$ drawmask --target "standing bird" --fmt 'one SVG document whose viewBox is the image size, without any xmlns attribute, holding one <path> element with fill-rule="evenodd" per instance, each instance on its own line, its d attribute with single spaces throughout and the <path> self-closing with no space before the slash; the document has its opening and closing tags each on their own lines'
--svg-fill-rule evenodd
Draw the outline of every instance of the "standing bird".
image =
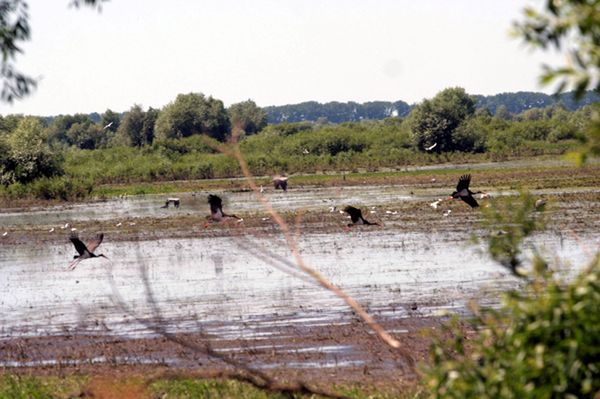
<svg viewBox="0 0 600 399">
<path fill-rule="evenodd" d="M 281 175 L 276 175 L 278 176 L 274 176 L 272 181 L 275 189 L 282 189 L 283 191 L 287 191 L 288 179 L 288 177 Z"/>
<path fill-rule="evenodd" d="M 222 222 L 226 218 L 234 218 L 239 220 L 239 221 L 243 220 L 243 219 L 233 214 L 227 214 L 223 212 L 222 207 L 222 200 L 218 195 L 208 194 L 208 203 L 210 204 L 211 214 L 207 218 L 209 222 Z M 209 226 L 206 223 L 205 227 Z"/>
<path fill-rule="evenodd" d="M 373 222 L 375 223 L 370 222 L 363 218 L 361 209 L 356 208 L 351 206 L 347 206 L 344 208 L 344 212 L 348 213 L 351 217 L 352 223 L 348 224 L 348 228 L 354 225 L 379 225 L 379 223 Z"/>
<path fill-rule="evenodd" d="M 464 175 L 460 177 L 455 193 L 454 191 L 448 199 L 461 199 L 473 208 L 475 208 L 479 206 L 476 200 L 473 196 L 473 194 L 479 194 L 484 193 L 481 191 L 473 192 L 469 190 L 469 186 L 471 179 L 471 175 Z"/>
<path fill-rule="evenodd" d="M 101 244 L 104 236 L 103 233 L 99 233 L 95 238 L 88 242 L 87 246 L 78 238 L 76 234 L 71 234 L 70 240 L 79 254 L 74 256 L 74 261 L 68 266 L 69 270 L 73 270 L 77 266 L 79 262 L 86 259 L 98 257 L 103 257 L 107 259 L 109 258 L 102 254 L 97 255 L 92 252 Z"/>
</svg>

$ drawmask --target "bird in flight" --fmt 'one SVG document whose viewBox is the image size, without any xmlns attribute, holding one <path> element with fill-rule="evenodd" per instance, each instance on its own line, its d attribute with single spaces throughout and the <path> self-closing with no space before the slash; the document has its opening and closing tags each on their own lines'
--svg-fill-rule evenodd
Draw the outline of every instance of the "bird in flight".
<svg viewBox="0 0 600 399">
<path fill-rule="evenodd" d="M 361 210 L 352 206 L 346 206 L 343 210 L 350 215 L 352 222 L 353 223 L 348 224 L 348 228 L 354 225 L 379 225 L 379 223 L 374 222 L 370 222 L 363 218 Z"/>
<path fill-rule="evenodd" d="M 462 200 L 473 208 L 480 206 L 476 200 L 473 196 L 473 194 L 479 194 L 483 193 L 482 191 L 472 192 L 469 188 L 470 183 L 471 179 L 471 174 L 461 176 L 457 185 L 456 191 L 453 192 L 449 198 L 450 199 L 460 199 Z"/>
<path fill-rule="evenodd" d="M 210 205 L 211 215 L 207 216 L 208 222 L 221 222 L 226 220 L 226 218 L 233 218 L 239 220 L 237 221 L 242 221 L 243 219 L 233 214 L 226 214 L 222 209 L 222 200 L 218 195 L 208 194 L 208 202 Z M 208 224 L 205 224 L 205 227 L 208 227 Z"/>
<path fill-rule="evenodd" d="M 87 246 L 80 240 L 76 234 L 71 234 L 70 240 L 73 244 L 79 255 L 74 255 L 74 261 L 69 265 L 68 269 L 72 270 L 83 260 L 91 258 L 100 257 L 109 258 L 102 254 L 97 255 L 93 253 L 98 247 L 102 242 L 104 235 L 103 233 L 98 233 L 96 237 L 88 242 Z"/>
<path fill-rule="evenodd" d="M 427 147 L 425 147 L 426 152 L 427 151 L 430 151 L 434 149 L 437 145 L 437 142 L 432 145 Z"/>
</svg>

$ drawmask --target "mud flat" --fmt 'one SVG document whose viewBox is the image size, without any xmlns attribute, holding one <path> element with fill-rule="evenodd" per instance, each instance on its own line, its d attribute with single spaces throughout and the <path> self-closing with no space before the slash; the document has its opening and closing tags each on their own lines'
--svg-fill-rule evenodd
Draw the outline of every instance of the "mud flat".
<svg viewBox="0 0 600 399">
<path fill-rule="evenodd" d="M 227 208 L 244 217 L 244 223 L 203 228 L 207 207 L 204 196 L 183 193 L 180 209 L 159 209 L 161 196 L 134 197 L 120 200 L 0 213 L 0 224 L 8 233 L 0 243 L 0 366 L 13 370 L 25 368 L 81 368 L 117 365 L 215 370 L 225 367 L 223 361 L 175 343 L 165 337 L 170 334 L 204 349 L 209 344 L 215 353 L 271 373 L 337 382 L 393 380 L 408 366 L 402 353 L 387 348 L 341 301 L 298 270 L 279 230 L 250 192 L 222 192 Z M 417 191 L 386 184 L 345 187 L 300 187 L 287 193 L 269 192 L 273 205 L 297 228 L 299 248 L 307 263 L 354 297 L 419 359 L 423 359 L 430 340 L 420 331 L 439 327 L 444 312 L 466 314 L 470 300 L 496 305 L 503 290 L 518 287 L 519 282 L 489 258 L 482 247 L 468 243 L 471 237 L 484 234 L 478 229 L 479 212 L 460 202 L 449 202 L 434 211 L 428 204 L 445 193 L 442 188 L 424 187 Z M 600 246 L 600 189 L 592 186 L 538 190 L 549 202 L 549 230 L 534 237 L 531 243 L 549 254 L 554 267 L 569 276 L 587 264 Z M 72 227 L 84 238 L 103 230 L 107 238 L 97 251 L 111 258 L 85 260 L 73 271 L 65 270 L 75 251 L 67 239 Z M 367 217 L 382 222 L 382 227 L 344 229 L 349 220 L 338 211 L 345 204 L 362 205 Z M 492 196 L 516 194 L 514 190 L 493 191 Z"/>
</svg>

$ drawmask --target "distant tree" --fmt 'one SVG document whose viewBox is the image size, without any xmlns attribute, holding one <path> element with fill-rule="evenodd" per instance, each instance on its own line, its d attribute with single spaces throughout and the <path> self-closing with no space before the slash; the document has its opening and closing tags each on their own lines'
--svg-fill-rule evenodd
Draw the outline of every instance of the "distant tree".
<svg viewBox="0 0 600 399">
<path fill-rule="evenodd" d="M 501 105 L 496 108 L 495 117 L 500 119 L 503 120 L 511 120 L 512 116 L 505 105 Z"/>
<path fill-rule="evenodd" d="M 29 117 L 21 120 L 16 128 L 12 133 L 2 140 L 1 148 L 4 156 L 0 156 L 2 163 L 0 166 L 0 182 L 3 184 L 9 184 L 17 182 L 26 183 L 39 177 L 56 175 L 62 172 L 60 164 L 60 156 L 52 152 L 47 143 L 47 138 L 42 124 L 38 118 Z"/>
<path fill-rule="evenodd" d="M 417 147 L 421 150 L 436 144 L 432 151 L 438 152 L 449 151 L 455 150 L 452 136 L 456 128 L 468 117 L 474 113 L 475 109 L 475 103 L 473 98 L 467 94 L 463 88 L 448 88 L 439 93 L 432 100 L 425 100 L 414 108 L 409 116 L 409 125 L 413 134 Z"/>
<path fill-rule="evenodd" d="M 156 139 L 164 139 L 188 137 L 195 134 L 204 134 L 221 141 L 225 141 L 230 128 L 229 118 L 222 102 L 210 96 L 206 97 L 200 93 L 192 93 L 188 94 L 179 94 L 175 101 L 165 106 L 158 116 L 155 127 Z"/>
<path fill-rule="evenodd" d="M 159 114 L 159 110 L 154 108 L 150 107 L 145 113 L 142 126 L 142 130 L 143 136 L 145 143 L 149 145 L 153 143 L 155 135 L 155 125 Z"/>
<path fill-rule="evenodd" d="M 24 117 L 23 115 L 7 115 L 3 117 L 1 115 L 0 118 L 0 134 L 5 133 L 9 133 L 15 130 L 19 123 Z"/>
<path fill-rule="evenodd" d="M 119 126 L 120 122 L 120 115 L 117 113 L 109 109 L 107 109 L 101 116 L 100 124 L 107 130 L 112 132 L 116 132 Z"/>
<path fill-rule="evenodd" d="M 72 126 L 77 123 L 85 126 L 85 129 L 94 122 L 85 114 L 75 114 L 73 115 L 60 115 L 53 120 L 49 127 L 49 140 L 51 144 L 61 144 L 70 146 L 76 144 L 71 138 L 76 136 L 74 134 L 68 135 L 67 133 Z"/>
<path fill-rule="evenodd" d="M 112 132 L 104 130 L 101 126 L 93 123 L 78 123 L 73 123 L 66 133 L 66 135 L 70 143 L 75 146 L 82 149 L 97 149 L 105 146 Z"/>
<path fill-rule="evenodd" d="M 116 134 L 124 139 L 128 146 L 132 146 L 139 147 L 145 145 L 145 140 L 143 136 L 143 126 L 145 114 L 141 106 L 136 104 L 137 105 L 132 106 L 130 110 L 125 113 Z"/>
<path fill-rule="evenodd" d="M 239 127 L 248 135 L 255 134 L 262 130 L 267 124 L 267 116 L 265 111 L 261 108 L 257 106 L 255 102 L 251 100 L 247 100 L 239 103 L 233 104 L 227 110 L 230 120 L 232 126 Z"/>
</svg>

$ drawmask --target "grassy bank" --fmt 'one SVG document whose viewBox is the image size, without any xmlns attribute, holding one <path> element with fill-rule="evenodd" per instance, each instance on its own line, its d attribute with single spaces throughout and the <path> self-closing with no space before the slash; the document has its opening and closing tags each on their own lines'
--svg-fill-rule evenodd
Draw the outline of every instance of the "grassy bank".
<svg viewBox="0 0 600 399">
<path fill-rule="evenodd" d="M 44 376 L 9 374 L 3 374 L 0 378 L 0 398 L 15 399 L 65 399 L 78 397 L 87 398 L 137 398 L 189 399 L 193 398 L 252 399 L 281 399 L 290 397 L 277 393 L 270 393 L 256 388 L 248 384 L 233 380 L 211 379 L 177 378 L 153 379 L 148 375 L 133 373 L 132 374 L 106 375 L 102 374 L 96 375 Z M 329 388 L 334 392 L 356 399 L 388 399 L 419 398 L 424 396 L 420 387 L 416 386 L 409 388 L 402 392 L 394 390 L 387 391 L 367 386 L 341 386 Z M 307 397 L 300 394 L 293 397 Z"/>
</svg>

